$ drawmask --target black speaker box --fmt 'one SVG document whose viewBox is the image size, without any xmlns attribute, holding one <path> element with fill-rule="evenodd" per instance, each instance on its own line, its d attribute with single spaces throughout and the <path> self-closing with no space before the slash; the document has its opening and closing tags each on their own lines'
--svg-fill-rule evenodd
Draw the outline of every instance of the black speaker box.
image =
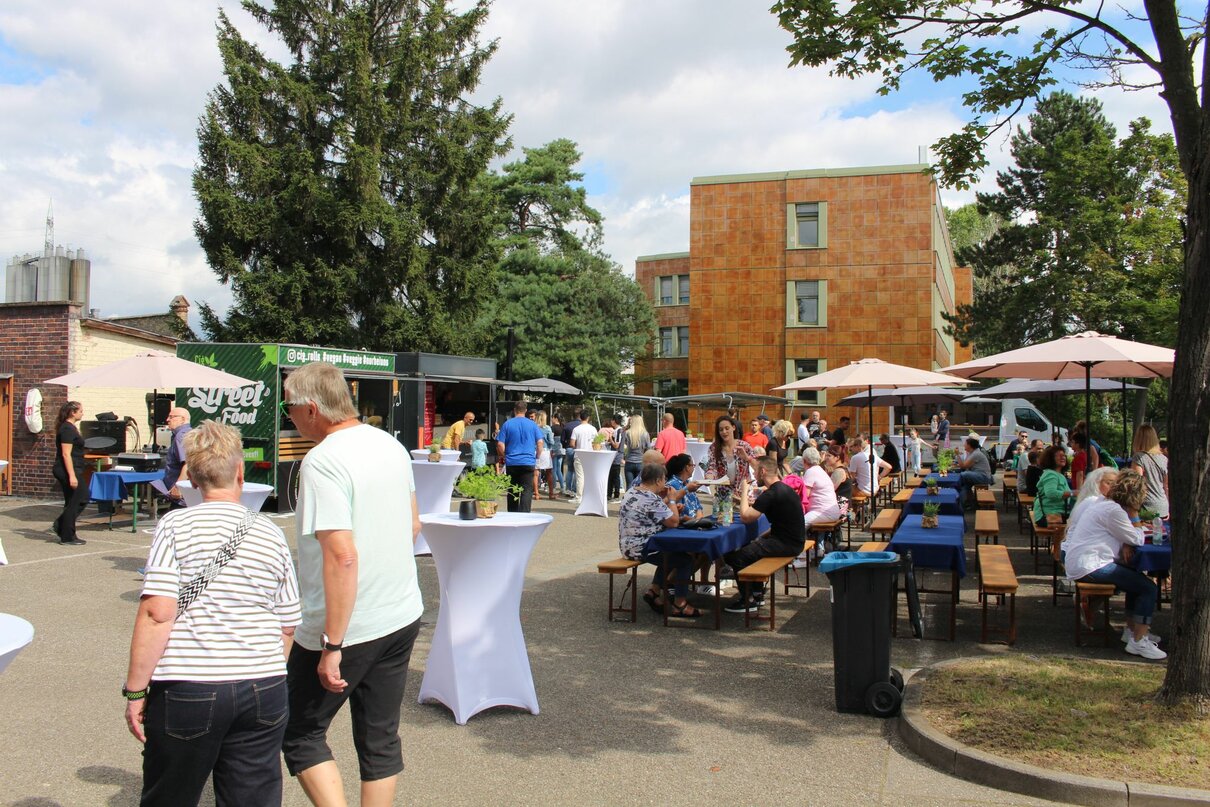
<svg viewBox="0 0 1210 807">
<path fill-rule="evenodd" d="M 161 393 L 155 395 L 154 402 L 154 412 L 152 412 L 153 402 L 153 397 L 152 393 L 146 393 L 145 398 L 150 415 L 154 418 L 154 422 L 156 426 L 161 426 L 166 425 L 169 412 L 174 405 L 175 397 L 173 394 Z"/>
<path fill-rule="evenodd" d="M 126 437 L 127 429 L 125 421 L 93 421 L 80 421 L 79 428 L 82 436 L 85 440 L 87 453 L 95 454 L 115 455 L 126 451 Z"/>
</svg>

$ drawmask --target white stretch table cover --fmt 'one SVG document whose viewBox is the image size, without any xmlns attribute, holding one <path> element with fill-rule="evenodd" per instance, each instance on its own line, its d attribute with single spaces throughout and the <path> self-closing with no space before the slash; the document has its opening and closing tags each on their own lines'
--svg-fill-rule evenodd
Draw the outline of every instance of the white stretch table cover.
<svg viewBox="0 0 1210 807">
<path fill-rule="evenodd" d="M 553 518 L 549 513 L 499 513 L 491 519 L 460 520 L 456 513 L 421 515 L 422 528 L 428 538 L 439 578 L 440 609 L 418 697 L 419 703 L 440 702 L 449 708 L 460 726 L 479 711 L 498 706 L 515 706 L 538 714 L 539 708 L 519 616 L 519 609 L 527 562 L 536 543 Z"/>
<path fill-rule="evenodd" d="M 686 451 L 693 460 L 695 467 L 690 480 L 701 482 L 705 477 L 704 468 L 708 455 L 711 443 L 700 440 L 686 440 Z"/>
<path fill-rule="evenodd" d="M 0 613 L 0 672 L 4 671 L 21 650 L 32 641 L 34 634 L 34 628 L 29 622 L 22 618 L 9 614 Z"/>
<path fill-rule="evenodd" d="M 425 460 L 413 460 L 413 472 L 416 489 L 416 499 L 419 514 L 440 513 L 449 513 L 453 487 L 464 467 L 462 462 L 444 461 L 436 464 Z M 422 527 L 414 548 L 414 555 L 426 555 L 431 553 Z"/>
<path fill-rule="evenodd" d="M 584 473 L 583 492 L 582 499 L 576 510 L 574 515 L 595 515 L 607 517 L 607 489 L 608 475 L 617 453 L 613 449 L 601 451 L 589 450 L 576 450 L 575 459 L 580 460 Z"/>
<path fill-rule="evenodd" d="M 244 482 L 240 499 L 242 504 L 253 512 L 259 512 L 270 494 L 273 492 L 273 487 L 268 484 Z M 176 484 L 187 507 L 202 504 L 202 495 L 200 491 L 193 487 L 189 481 L 181 480 Z"/>
<path fill-rule="evenodd" d="M 441 449 L 440 451 L 442 462 L 449 461 L 458 460 L 461 455 L 461 451 L 457 449 Z M 417 449 L 409 451 L 414 460 L 422 461 L 426 461 L 429 453 L 428 449 Z"/>
</svg>

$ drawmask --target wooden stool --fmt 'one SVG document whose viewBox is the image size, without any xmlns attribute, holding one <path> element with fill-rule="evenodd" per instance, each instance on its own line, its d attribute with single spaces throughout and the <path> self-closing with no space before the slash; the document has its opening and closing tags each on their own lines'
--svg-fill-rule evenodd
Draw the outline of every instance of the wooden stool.
<svg viewBox="0 0 1210 807">
<path fill-rule="evenodd" d="M 609 574 L 608 610 L 607 614 L 609 622 L 620 621 L 633 623 L 637 621 L 637 571 L 640 561 L 619 557 L 619 558 L 598 564 L 598 573 Z M 615 602 L 614 591 L 614 576 L 629 574 L 629 579 L 619 598 Z M 628 608 L 621 604 L 625 602 L 627 590 L 630 592 L 630 603 Z M 628 614 L 630 619 L 623 619 L 617 618 L 616 614 Z"/>
</svg>

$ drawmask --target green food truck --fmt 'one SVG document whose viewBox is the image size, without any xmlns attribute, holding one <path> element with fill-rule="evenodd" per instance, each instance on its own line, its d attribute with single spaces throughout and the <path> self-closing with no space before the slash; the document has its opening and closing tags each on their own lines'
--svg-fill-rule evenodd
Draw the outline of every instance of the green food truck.
<svg viewBox="0 0 1210 807">
<path fill-rule="evenodd" d="M 396 354 L 284 344 L 185 342 L 177 344 L 177 356 L 256 381 L 254 385 L 238 388 L 182 388 L 177 391 L 176 404 L 189 409 L 193 425 L 209 419 L 238 426 L 243 436 L 246 481 L 273 485 L 278 512 L 294 511 L 297 500 L 301 459 L 314 444 L 301 437 L 290 420 L 279 411 L 284 381 L 292 369 L 313 361 L 328 361 L 343 371 L 362 421 L 398 436 L 392 417 L 399 399 L 400 380 L 396 375 Z"/>
</svg>

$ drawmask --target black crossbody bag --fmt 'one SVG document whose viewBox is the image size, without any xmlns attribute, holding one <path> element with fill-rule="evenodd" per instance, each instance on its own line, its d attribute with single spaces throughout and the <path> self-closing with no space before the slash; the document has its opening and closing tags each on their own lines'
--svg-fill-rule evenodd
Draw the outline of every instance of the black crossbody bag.
<svg viewBox="0 0 1210 807">
<path fill-rule="evenodd" d="M 257 514 L 250 511 L 231 536 L 216 552 L 203 570 L 182 587 L 178 595 L 178 602 L 176 618 L 180 619 L 186 610 L 205 590 L 211 581 L 220 574 L 223 568 L 235 558 L 236 552 L 257 518 Z"/>
</svg>

